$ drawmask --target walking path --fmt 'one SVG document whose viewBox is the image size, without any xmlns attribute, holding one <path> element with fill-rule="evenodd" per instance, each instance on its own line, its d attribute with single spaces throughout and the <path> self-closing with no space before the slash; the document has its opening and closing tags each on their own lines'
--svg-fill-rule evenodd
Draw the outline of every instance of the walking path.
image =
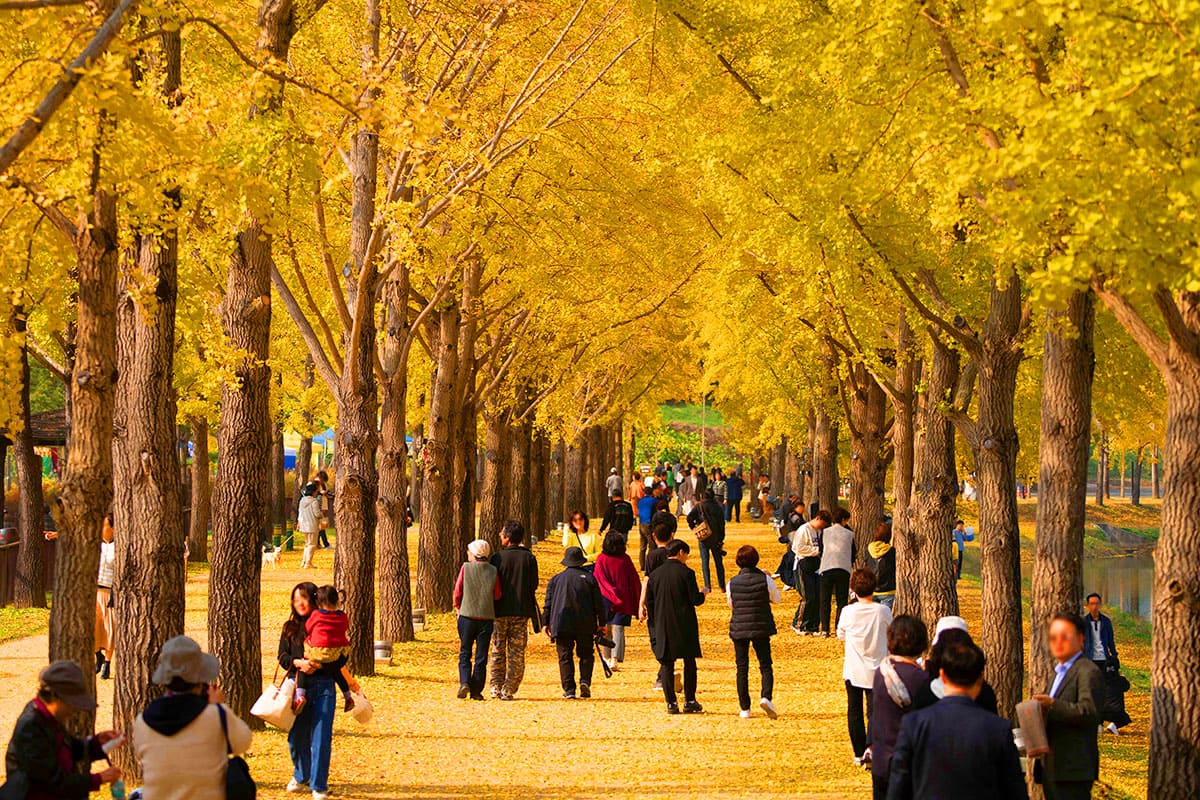
<svg viewBox="0 0 1200 800">
<path fill-rule="evenodd" d="M 845 693 L 841 679 L 842 645 L 835 639 L 800 638 L 787 630 L 798 598 L 790 591 L 775 611 L 780 633 L 774 641 L 778 720 L 738 718 L 732 647 L 727 636 L 729 614 L 724 595 L 714 593 L 699 611 L 705 657 L 700 663 L 700 699 L 705 715 L 668 717 L 660 693 L 651 690 L 657 666 L 650 652 L 644 624 L 630 628 L 626 665 L 609 680 L 597 669 L 593 700 L 561 701 L 555 651 L 545 636 L 531 637 L 526 678 L 516 703 L 457 701 L 457 637 L 452 616 L 433 616 L 418 642 L 397 647 L 396 666 L 382 668 L 363 684 L 377 711 L 374 723 L 364 728 L 340 713 L 336 723 L 330 786 L 339 798 L 646 798 L 870 798 L 870 774 L 852 766 L 845 720 Z M 316 571 L 299 571 L 299 551 L 285 554 L 278 570 L 267 569 L 263 578 L 264 680 L 274 670 L 273 656 L 292 585 L 301 579 L 331 580 L 332 550 L 318 552 Z M 8 732 L 32 691 L 37 670 L 45 663 L 45 635 L 0 644 L 0 730 Z M 1144 796 L 1148 702 L 1130 695 L 1131 733 L 1116 743 L 1106 736 L 1102 776 Z M 264 800 L 283 800 L 289 768 L 285 735 L 272 730 L 257 733 L 249 763 Z M 728 550 L 749 542 L 761 550 L 764 566 L 775 566 L 781 550 L 770 527 L 744 523 L 729 526 Z M 204 643 L 207 574 L 189 575 L 187 633 Z M 560 570 L 561 548 L 551 543 L 536 546 L 543 582 Z M 978 584 L 962 583 L 964 614 L 978 631 Z M 111 719 L 111 683 L 104 682 L 101 694 L 100 724 Z M 752 660 L 752 692 L 758 688 Z"/>
</svg>

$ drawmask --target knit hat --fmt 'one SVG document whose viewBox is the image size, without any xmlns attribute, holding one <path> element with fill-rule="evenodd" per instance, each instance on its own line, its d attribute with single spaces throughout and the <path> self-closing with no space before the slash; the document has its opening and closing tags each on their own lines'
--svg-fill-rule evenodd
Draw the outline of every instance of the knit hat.
<svg viewBox="0 0 1200 800">
<path fill-rule="evenodd" d="M 74 661 L 62 660 L 53 663 L 42 670 L 39 676 L 40 685 L 52 691 L 60 700 L 68 705 L 81 710 L 91 710 L 97 707 L 96 701 L 87 688 L 82 670 Z"/>
<path fill-rule="evenodd" d="M 478 539 L 469 544 L 467 548 L 468 553 L 471 557 L 480 560 L 488 559 L 492 551 L 490 545 L 486 540 Z"/>
<path fill-rule="evenodd" d="M 937 644 L 940 634 L 947 630 L 960 630 L 964 632 L 968 632 L 968 626 L 966 621 L 960 616 L 946 616 L 939 619 L 936 625 L 935 632 L 932 642 L 933 646 Z"/>
<path fill-rule="evenodd" d="M 158 664 L 151 679 L 155 684 L 165 686 L 177 677 L 188 684 L 201 684 L 215 681 L 219 673 L 219 662 L 213 655 L 204 653 L 196 642 L 189 637 L 180 635 L 171 639 L 163 645 Z"/>
</svg>

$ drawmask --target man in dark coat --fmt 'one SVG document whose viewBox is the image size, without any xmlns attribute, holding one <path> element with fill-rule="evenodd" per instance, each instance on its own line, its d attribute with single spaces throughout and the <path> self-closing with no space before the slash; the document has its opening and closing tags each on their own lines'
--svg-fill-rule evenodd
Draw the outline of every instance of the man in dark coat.
<svg viewBox="0 0 1200 800">
<path fill-rule="evenodd" d="M 0 789 L 0 797 L 18 797 L 30 800 L 85 800 L 102 785 L 121 779 L 120 769 L 111 766 L 101 772 L 89 774 L 79 772 L 78 766 L 105 758 L 100 746 L 121 736 L 117 731 L 106 731 L 83 740 L 76 739 L 65 730 L 62 723 L 78 712 L 96 709 L 96 702 L 87 688 L 81 668 L 74 661 L 57 661 L 40 672 L 38 694 L 19 715 L 6 755 L 7 782 Z"/>
<path fill-rule="evenodd" d="M 974 700 L 981 688 L 985 659 L 982 651 L 970 641 L 958 641 L 947 647 L 942 655 L 940 675 L 946 694 L 945 698 L 925 709 L 904 714 L 891 760 L 887 798 L 891 800 L 933 800 L 969 797 L 973 800 L 1027 800 L 1028 794 L 1009 722 L 978 707 Z"/>
<path fill-rule="evenodd" d="M 725 572 L 723 560 L 725 535 L 725 521 L 722 507 L 716 500 L 712 490 L 706 489 L 699 504 L 694 507 L 686 518 L 689 526 L 693 531 L 704 521 L 710 532 L 708 538 L 699 541 L 704 588 L 711 591 L 710 557 L 715 560 L 718 589 L 723 591 L 725 586 Z"/>
<path fill-rule="evenodd" d="M 1104 703 L 1103 677 L 1101 671 L 1083 652 L 1085 629 L 1084 621 L 1073 614 L 1058 614 L 1052 620 L 1049 631 L 1050 650 L 1056 661 L 1055 676 L 1046 694 L 1033 696 L 1041 703 L 1046 716 L 1046 732 L 1050 749 L 1049 754 L 1035 765 L 1034 779 L 1044 786 L 1048 800 L 1088 800 L 1091 796 L 1092 785 L 1098 779 L 1099 763 L 1097 732 Z"/>
<path fill-rule="evenodd" d="M 537 561 L 531 550 L 524 546 L 525 530 L 520 521 L 508 520 L 500 534 L 502 549 L 492 556 L 491 563 L 496 567 L 502 593 L 501 599 L 495 602 L 495 621 L 490 653 L 491 693 L 493 698 L 512 700 L 518 691 L 524 676 L 528 629 L 528 622 L 532 620 L 535 634 L 540 630 L 539 615 L 535 592 L 539 583 Z"/>
<path fill-rule="evenodd" d="M 696 660 L 701 657 L 698 621 L 695 608 L 704 602 L 707 590 L 699 590 L 694 571 L 685 565 L 691 548 L 683 540 L 673 540 L 667 547 L 667 561 L 650 574 L 647 581 L 644 604 L 648 611 L 653 651 L 660 664 L 659 677 L 666 701 L 668 714 L 679 714 L 675 681 L 675 661 L 681 658 L 684 662 L 683 687 L 685 694 L 684 713 L 699 713 L 703 709 L 696 700 L 697 678 Z"/>
<path fill-rule="evenodd" d="M 596 631 L 604 630 L 606 622 L 601 592 L 593 575 L 584 568 L 587 562 L 583 550 L 578 547 L 568 547 L 561 563 L 567 568 L 549 581 L 545 597 L 545 626 L 548 637 L 556 644 L 564 699 L 574 700 L 576 695 L 574 655 L 579 660 L 579 698 L 591 698 L 590 687 L 595 660 L 594 645 Z"/>
</svg>

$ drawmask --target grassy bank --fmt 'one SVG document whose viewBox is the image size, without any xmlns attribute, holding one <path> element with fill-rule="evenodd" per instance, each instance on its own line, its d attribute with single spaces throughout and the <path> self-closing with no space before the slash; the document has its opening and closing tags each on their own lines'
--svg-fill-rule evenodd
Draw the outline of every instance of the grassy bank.
<svg viewBox="0 0 1200 800">
<path fill-rule="evenodd" d="M 45 633 L 48 629 L 49 615 L 49 609 L 21 609 L 10 607 L 0 608 L 0 644 L 18 639 Z"/>
</svg>

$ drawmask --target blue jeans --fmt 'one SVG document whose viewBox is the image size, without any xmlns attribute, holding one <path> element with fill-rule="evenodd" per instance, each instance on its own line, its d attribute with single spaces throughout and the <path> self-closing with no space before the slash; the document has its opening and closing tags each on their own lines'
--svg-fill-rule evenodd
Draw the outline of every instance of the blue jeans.
<svg viewBox="0 0 1200 800">
<path fill-rule="evenodd" d="M 328 776 L 330 764 L 333 720 L 337 704 L 337 690 L 333 679 L 324 677 L 309 677 L 307 703 L 296 719 L 288 735 L 289 753 L 294 767 L 293 778 L 299 783 L 308 785 L 313 792 L 326 792 L 328 788 Z"/>
<path fill-rule="evenodd" d="M 711 590 L 710 556 L 715 562 L 718 585 L 721 591 L 725 591 L 725 570 L 721 553 L 723 549 L 723 541 L 710 545 L 705 541 L 699 542 L 704 587 Z"/>
<path fill-rule="evenodd" d="M 468 686 L 472 694 L 477 695 L 482 694 L 485 683 L 491 640 L 494 628 L 494 620 L 479 620 L 458 616 L 458 630 L 460 638 L 459 671 L 460 685 Z M 472 660 L 472 646 L 474 646 L 474 656 Z"/>
</svg>

